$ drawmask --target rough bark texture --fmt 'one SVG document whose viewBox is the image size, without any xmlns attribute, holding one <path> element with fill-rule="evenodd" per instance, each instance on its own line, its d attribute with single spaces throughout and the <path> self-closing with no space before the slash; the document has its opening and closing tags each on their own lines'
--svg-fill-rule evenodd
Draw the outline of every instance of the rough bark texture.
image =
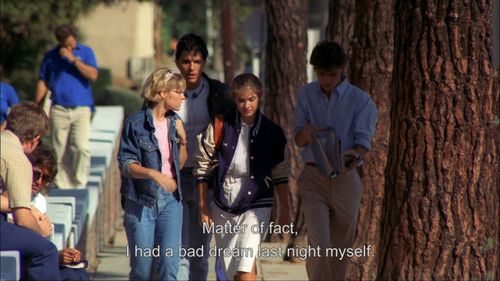
<svg viewBox="0 0 500 281">
<path fill-rule="evenodd" d="M 496 97 L 496 103 L 497 105 L 495 117 L 496 136 L 495 139 L 500 141 L 500 68 L 495 70 L 494 78 L 495 82 L 494 83 L 494 87 L 493 92 Z M 497 244 L 496 260 L 496 271 L 495 275 L 497 280 L 500 276 L 500 260 L 499 255 L 500 250 L 498 250 L 499 245 Z M 497 154 L 497 165 L 496 172 L 500 171 L 500 158 Z M 500 176 L 497 175 L 497 188 L 499 194 L 500 192 Z M 497 243 L 499 243 L 500 239 L 500 226 L 498 226 L 497 231 Z M 497 207 L 496 214 L 495 214 L 497 218 L 500 218 L 500 207 Z M 500 198 L 497 197 L 496 200 L 498 201 Z M 498 143 L 496 148 L 499 149 Z"/>
<path fill-rule="evenodd" d="M 491 1 L 407 1 L 397 0 L 395 14 L 395 43 L 394 74 L 391 99 L 391 131 L 386 180 L 386 189 L 383 214 L 382 248 L 380 254 L 378 278 L 385 280 L 499 280 L 495 274 L 498 256 L 499 211 L 498 158 L 498 128 L 494 124 L 494 116 L 498 108 L 498 92 L 493 91 L 493 71 L 490 60 L 491 50 Z"/>
<path fill-rule="evenodd" d="M 159 67 L 162 63 L 163 56 L 164 52 L 164 49 L 162 37 L 161 32 L 162 34 L 162 27 L 163 17 L 164 17 L 162 9 L 158 5 L 154 5 L 154 39 L 155 59 L 155 63 L 156 67 Z"/>
<path fill-rule="evenodd" d="M 356 0 L 330 0 L 329 5 L 329 12 L 328 23 L 325 32 L 325 39 L 334 41 L 340 44 L 345 51 L 348 55 L 350 58 L 352 53 L 351 43 L 352 45 L 354 34 L 354 28 L 356 20 L 355 5 L 356 7 Z"/>
<path fill-rule="evenodd" d="M 304 85 L 307 81 L 306 75 L 307 33 L 307 3 L 300 0 L 291 0 L 289 1 L 265 1 L 265 8 L 267 16 L 268 29 L 267 36 L 265 78 L 265 87 L 264 110 L 267 116 L 282 127 L 286 135 L 291 154 L 290 161 L 291 170 L 290 185 L 291 194 L 295 199 L 296 183 L 300 167 L 299 159 L 300 159 L 299 151 L 294 145 L 293 131 L 294 121 L 294 110 L 298 88 Z"/>
<path fill-rule="evenodd" d="M 376 133 L 372 141 L 372 151 L 359 171 L 363 181 L 364 189 L 359 214 L 354 246 L 360 248 L 364 245 L 371 245 L 371 256 L 350 259 L 351 264 L 349 269 L 348 280 L 375 280 L 377 272 L 377 257 L 381 226 L 380 221 L 382 209 L 385 182 L 384 173 L 387 161 L 389 138 L 390 120 L 389 116 L 390 108 L 390 85 L 392 76 L 393 64 L 394 35 L 393 0 L 375 0 L 369 1 L 357 0 L 355 9 L 356 19 L 353 39 L 349 78 L 353 84 L 369 93 L 375 103 L 378 110 L 378 121 Z"/>
<path fill-rule="evenodd" d="M 230 83 L 234 77 L 235 71 L 234 48 L 234 39 L 232 17 L 232 6 L 230 0 L 224 0 L 222 9 L 221 14 L 221 32 L 223 56 L 224 78 L 226 83 Z"/>
</svg>

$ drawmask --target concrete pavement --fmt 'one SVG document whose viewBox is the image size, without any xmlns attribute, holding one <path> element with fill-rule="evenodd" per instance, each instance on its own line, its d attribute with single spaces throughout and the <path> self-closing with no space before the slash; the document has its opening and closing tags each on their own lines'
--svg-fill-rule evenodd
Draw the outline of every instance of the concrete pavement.
<svg viewBox="0 0 500 281">
<path fill-rule="evenodd" d="M 307 275 L 305 269 L 305 263 L 291 263 L 282 261 L 282 257 L 286 246 L 285 244 L 271 243 L 263 243 L 261 246 L 261 256 L 258 260 L 257 266 L 258 268 L 258 276 L 257 280 L 307 280 Z M 95 274 L 90 274 L 93 280 L 128 280 L 128 273 L 130 269 L 129 264 L 129 259 L 126 254 L 127 241 L 124 230 L 120 228 L 117 230 L 114 247 L 107 248 L 98 255 L 100 261 Z M 208 280 L 216 280 L 213 268 L 215 259 L 212 256 L 209 260 L 209 271 Z M 280 253 L 277 252 L 281 249 Z"/>
</svg>

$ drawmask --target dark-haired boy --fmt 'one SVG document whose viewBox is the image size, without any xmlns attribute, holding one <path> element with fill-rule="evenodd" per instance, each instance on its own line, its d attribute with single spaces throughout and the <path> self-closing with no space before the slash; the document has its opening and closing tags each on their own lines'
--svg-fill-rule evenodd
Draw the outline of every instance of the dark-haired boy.
<svg viewBox="0 0 500 281">
<path fill-rule="evenodd" d="M 352 247 L 356 228 L 357 218 L 363 187 L 361 180 L 355 168 L 371 149 L 371 140 L 374 134 L 377 120 L 377 111 L 369 95 L 348 82 L 344 74 L 347 58 L 343 49 L 335 42 L 324 41 L 317 44 L 312 52 L 310 60 L 318 79 L 306 85 L 299 90 L 295 114 L 295 141 L 298 146 L 303 148 L 301 154 L 305 166 L 298 180 L 298 185 L 310 247 L 321 249 L 320 255 L 308 257 L 306 264 L 309 280 L 345 280 L 346 270 L 348 262 L 346 257 L 327 257 L 325 252 L 327 248 L 339 248 L 343 250 Z M 340 140 L 343 158 L 353 160 L 351 164 L 344 168 L 345 172 L 333 178 L 322 175 L 316 163 L 311 150 L 312 133 L 317 133 L 321 139 L 325 139 L 328 130 L 332 130 Z"/>
<path fill-rule="evenodd" d="M 181 258 L 178 280 L 206 280 L 208 271 L 208 252 L 211 235 L 203 232 L 199 219 L 199 199 L 195 180 L 192 173 L 195 162 L 193 153 L 198 145 L 197 135 L 203 132 L 217 114 L 221 114 L 234 108 L 231 102 L 227 100 L 229 89 L 227 85 L 217 80 L 210 78 L 203 72 L 207 61 L 208 53 L 205 41 L 198 35 L 190 33 L 181 37 L 176 47 L 175 60 L 177 66 L 186 81 L 186 99 L 182 104 L 178 113 L 183 120 L 187 135 L 187 144 L 188 158 L 181 172 L 181 182 L 183 186 L 183 214 L 182 243 L 183 247 L 198 249 L 204 247 L 204 257 Z M 210 190 L 207 198 L 212 198 Z"/>
</svg>

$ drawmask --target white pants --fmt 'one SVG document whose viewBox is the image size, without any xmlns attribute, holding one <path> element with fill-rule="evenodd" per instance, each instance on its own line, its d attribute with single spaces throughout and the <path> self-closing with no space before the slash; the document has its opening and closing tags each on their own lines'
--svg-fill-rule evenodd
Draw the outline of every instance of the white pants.
<svg viewBox="0 0 500 281">
<path fill-rule="evenodd" d="M 72 108 L 67 108 L 57 105 L 52 107 L 50 115 L 51 123 L 51 141 L 55 151 L 58 168 L 58 173 L 55 179 L 55 184 L 60 188 L 66 189 L 69 188 L 85 188 L 87 184 L 90 168 L 90 157 L 89 140 L 91 117 L 91 113 L 90 108 L 85 106 Z"/>
<path fill-rule="evenodd" d="M 219 255 L 219 258 L 222 262 L 226 274 L 227 280 L 234 280 L 234 276 L 239 272 L 252 272 L 259 250 L 261 241 L 265 234 L 270 220 L 271 208 L 263 208 L 251 209 L 239 215 L 232 214 L 224 211 L 214 204 L 212 211 L 212 215 L 215 226 L 223 226 L 229 224 L 233 226 L 238 225 L 243 227 L 239 234 L 225 232 L 221 234 L 214 234 L 217 248 L 235 250 L 231 255 Z M 261 224 L 265 226 L 260 230 Z M 255 227 L 257 224 L 259 228 Z"/>
</svg>

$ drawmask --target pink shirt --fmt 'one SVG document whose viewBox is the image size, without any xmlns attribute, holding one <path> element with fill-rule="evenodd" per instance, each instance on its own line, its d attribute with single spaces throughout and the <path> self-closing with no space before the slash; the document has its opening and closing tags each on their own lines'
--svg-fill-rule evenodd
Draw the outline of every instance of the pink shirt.
<svg viewBox="0 0 500 281">
<path fill-rule="evenodd" d="M 172 172 L 173 162 L 168 134 L 168 125 L 167 118 L 163 119 L 165 120 L 159 122 L 156 120 L 154 120 L 154 124 L 155 130 L 154 134 L 157 139 L 161 155 L 162 167 L 162 173 L 172 177 L 173 173 Z"/>
</svg>

